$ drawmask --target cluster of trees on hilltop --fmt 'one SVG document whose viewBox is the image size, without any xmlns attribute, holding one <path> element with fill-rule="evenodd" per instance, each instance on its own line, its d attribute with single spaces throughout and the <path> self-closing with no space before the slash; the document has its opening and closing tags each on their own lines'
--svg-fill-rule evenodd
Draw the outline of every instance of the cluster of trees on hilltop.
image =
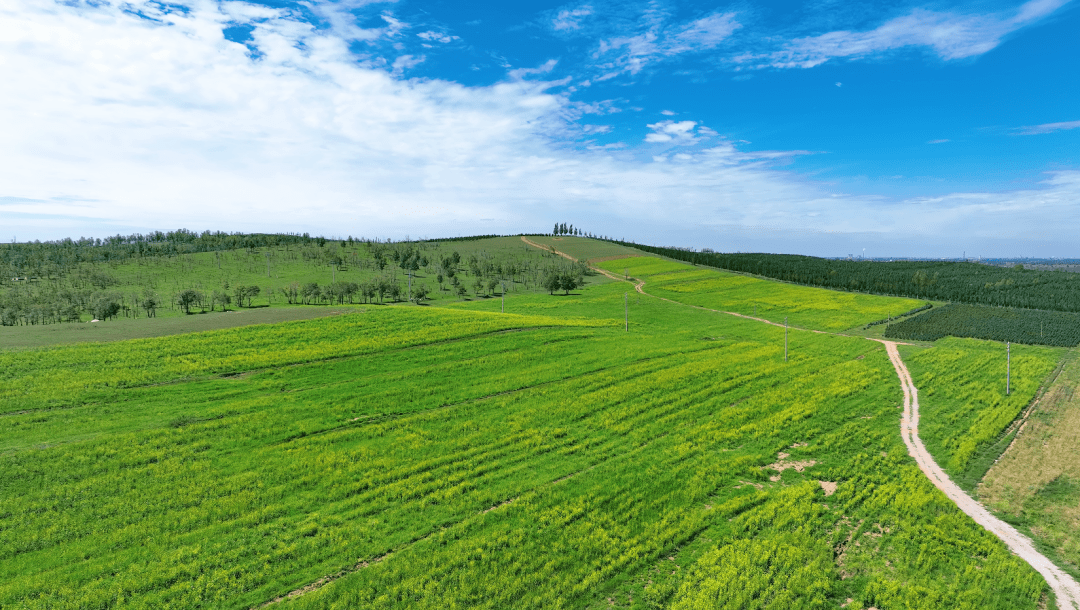
<svg viewBox="0 0 1080 610">
<path fill-rule="evenodd" d="M 552 235 L 557 236 L 563 235 L 580 236 L 602 239 L 608 239 L 610 238 L 598 236 L 575 227 L 571 224 L 565 223 L 555 223 Z"/>
<path fill-rule="evenodd" d="M 799 284 L 844 290 L 904 297 L 1034 309 L 1080 312 L 1080 274 L 1057 271 L 1041 271 L 991 266 L 976 263 L 935 261 L 895 261 L 887 262 L 827 259 L 796 255 L 739 253 L 723 253 L 641 245 L 627 242 L 615 242 L 648 252 L 691 263 L 757 275 Z"/>
</svg>

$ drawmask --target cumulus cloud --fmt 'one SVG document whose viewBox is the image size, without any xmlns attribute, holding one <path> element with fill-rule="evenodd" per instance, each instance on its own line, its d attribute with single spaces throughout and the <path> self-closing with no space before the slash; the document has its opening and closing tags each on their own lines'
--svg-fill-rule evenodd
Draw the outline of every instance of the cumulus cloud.
<svg viewBox="0 0 1080 610">
<path fill-rule="evenodd" d="M 762 54 L 748 53 L 734 58 L 734 63 L 751 68 L 808 68 L 817 66 L 835 58 L 862 58 L 907 47 L 927 47 L 943 60 L 956 60 L 984 54 L 999 45 L 1004 37 L 1047 16 L 1068 2 L 1068 0 L 1031 0 L 1011 13 L 974 14 L 955 12 L 944 12 L 918 8 L 905 15 L 892 19 L 873 29 L 864 31 L 838 30 L 815 36 L 797 38 L 788 42 L 779 50 Z"/>
<path fill-rule="evenodd" d="M 1022 127 L 1016 132 L 1021 135 L 1033 135 L 1049 133 L 1057 131 L 1068 130 L 1080 128 L 1080 121 L 1070 121 L 1068 122 L 1063 122 L 1049 123 L 1038 125 Z"/>
<path fill-rule="evenodd" d="M 698 124 L 694 121 L 681 121 L 677 122 L 668 120 L 646 125 L 653 132 L 646 135 L 645 141 L 653 143 L 667 143 L 690 144 L 697 141 L 694 133 L 694 127 Z"/>
</svg>

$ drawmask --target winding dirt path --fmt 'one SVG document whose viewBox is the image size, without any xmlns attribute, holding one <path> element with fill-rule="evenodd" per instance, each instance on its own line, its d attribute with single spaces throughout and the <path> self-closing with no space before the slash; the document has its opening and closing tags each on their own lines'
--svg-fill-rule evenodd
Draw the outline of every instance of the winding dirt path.
<svg viewBox="0 0 1080 610">
<path fill-rule="evenodd" d="M 1041 574 L 1054 592 L 1059 610 L 1080 610 L 1080 584 L 1070 575 L 1059 568 L 1035 548 L 1031 540 L 1003 521 L 991 514 L 988 510 L 958 487 L 937 464 L 918 435 L 919 411 L 918 392 L 906 367 L 897 349 L 897 342 L 877 339 L 870 339 L 883 343 L 901 383 L 904 396 L 901 432 L 904 443 L 924 474 L 966 514 L 1005 543 L 1012 551 Z M 634 288 L 641 294 L 673 303 L 718 313 L 722 313 L 782 327 L 782 324 L 751 316 L 690 305 L 644 293 L 644 280 L 635 280 Z M 522 237 L 523 241 L 533 246 L 550 251 L 571 260 L 576 260 L 572 256 Z M 610 278 L 621 281 L 626 279 L 594 266 L 590 267 Z M 835 334 L 822 331 L 810 330 L 822 334 Z"/>
<path fill-rule="evenodd" d="M 918 393 L 894 342 L 881 340 L 900 379 L 904 395 L 904 408 L 901 423 L 902 436 L 910 454 L 938 489 L 945 493 L 965 513 L 1001 540 L 1015 553 L 1039 572 L 1054 591 L 1059 609 L 1064 610 L 1080 610 L 1080 584 L 1036 550 L 1031 540 L 1011 526 L 994 516 L 984 507 L 959 488 L 935 462 L 918 435 L 919 411 Z"/>
</svg>

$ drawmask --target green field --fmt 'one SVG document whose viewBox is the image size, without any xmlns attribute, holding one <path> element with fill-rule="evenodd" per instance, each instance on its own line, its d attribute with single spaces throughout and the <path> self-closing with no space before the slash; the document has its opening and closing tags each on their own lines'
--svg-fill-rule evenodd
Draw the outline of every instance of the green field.
<svg viewBox="0 0 1080 610">
<path fill-rule="evenodd" d="M 160 318 L 122 318 L 102 323 L 58 324 L 6 327 L 0 328 L 0 351 L 89 342 L 103 342 L 174 335 L 258 324 L 271 324 L 288 321 L 309 319 L 362 310 L 365 306 L 335 305 L 325 305 L 317 307 L 258 307 L 185 316 L 164 316 Z"/>
<path fill-rule="evenodd" d="M 787 318 L 790 325 L 816 330 L 839 331 L 866 324 L 889 315 L 896 315 L 922 305 L 920 301 L 902 298 L 874 296 L 820 289 L 760 279 L 652 257 L 638 257 L 599 262 L 598 266 L 611 272 L 645 280 L 647 293 L 692 305 L 744 314 L 781 323 Z"/>
<path fill-rule="evenodd" d="M 974 488 L 1013 438 L 1006 430 L 1033 398 L 1041 384 L 1054 369 L 1066 351 L 1060 348 L 1020 345 L 1011 345 L 1011 393 L 1006 395 L 1007 354 L 1004 344 L 970 339 L 945 338 L 938 341 L 932 349 L 900 345 L 900 352 L 920 393 L 920 436 L 935 459 L 958 484 L 970 491 Z"/>
<path fill-rule="evenodd" d="M 640 250 L 634 249 L 607 241 L 583 237 L 561 236 L 548 236 L 528 236 L 529 240 L 548 247 L 552 247 L 573 257 L 580 260 L 586 260 L 619 256 L 639 256 L 643 254 Z"/>
<path fill-rule="evenodd" d="M 361 313 L 176 336 L 0 353 L 0 608 L 252 608 L 300 590 L 280 606 L 311 608 L 837 608 L 1036 608 L 1046 598 L 1044 580 L 933 488 L 907 455 L 898 430 L 900 387 L 882 346 L 866 339 L 792 331 L 789 362 L 783 362 L 784 329 L 636 295 L 624 302 L 627 284 L 604 280 L 561 297 L 523 290 L 500 299 L 449 300 L 445 307 L 371 307 Z M 771 284 L 773 292 L 735 276 L 665 278 L 660 270 L 656 283 L 689 302 L 749 304 L 772 294 L 770 316 L 784 310 L 808 327 L 846 327 L 872 320 L 904 301 Z M 629 304 L 632 332 L 623 332 L 624 305 Z"/>
<path fill-rule="evenodd" d="M 1080 476 L 1077 472 L 1077 465 L 1080 461 L 1080 394 L 1075 391 L 1080 382 L 1080 360 L 1073 349 L 1063 361 L 1059 373 L 1027 417 L 1023 432 L 1015 435 L 1015 441 L 987 473 L 978 489 L 979 500 L 1033 538 L 1045 553 L 1076 578 L 1080 578 Z"/>
</svg>

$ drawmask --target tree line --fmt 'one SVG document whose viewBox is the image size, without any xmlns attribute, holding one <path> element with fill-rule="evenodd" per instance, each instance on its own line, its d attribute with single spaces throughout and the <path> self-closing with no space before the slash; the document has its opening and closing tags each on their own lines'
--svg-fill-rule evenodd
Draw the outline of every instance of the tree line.
<svg viewBox="0 0 1080 610">
<path fill-rule="evenodd" d="M 883 295 L 986 305 L 1073 312 L 1080 312 L 1080 274 L 1045 270 L 1026 270 L 1021 267 L 1006 268 L 967 262 L 931 261 L 873 261 L 828 259 L 799 255 L 744 253 L 723 253 L 666 247 L 659 247 L 612 240 L 616 243 L 681 261 L 811 286 Z"/>
</svg>

